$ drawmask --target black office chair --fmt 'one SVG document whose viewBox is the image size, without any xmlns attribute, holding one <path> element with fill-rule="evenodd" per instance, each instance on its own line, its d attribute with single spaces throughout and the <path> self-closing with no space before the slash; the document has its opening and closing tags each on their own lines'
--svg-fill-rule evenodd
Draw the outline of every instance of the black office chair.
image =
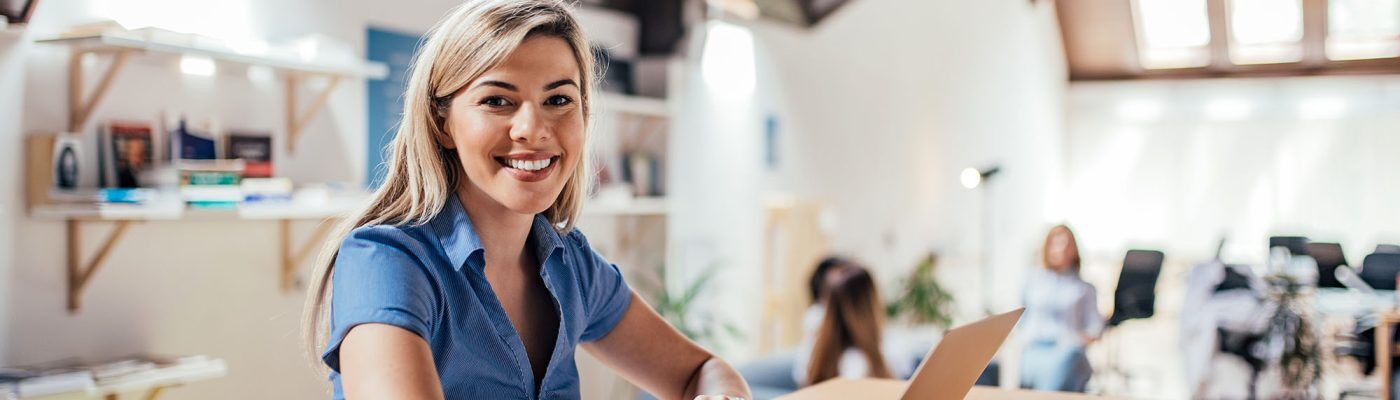
<svg viewBox="0 0 1400 400">
<path fill-rule="evenodd" d="M 1306 248 L 1316 262 L 1318 267 L 1318 279 L 1317 286 L 1321 288 L 1344 288 L 1345 286 L 1337 279 L 1335 274 L 1338 267 L 1349 265 L 1346 260 L 1341 246 L 1337 243 L 1309 243 Z"/>
<path fill-rule="evenodd" d="M 1375 253 L 1394 254 L 1400 254 L 1400 245 L 1390 244 L 1377 244 L 1373 252 Z"/>
<path fill-rule="evenodd" d="M 1109 327 L 1118 325 L 1127 320 L 1152 317 L 1155 309 L 1155 287 L 1160 274 L 1165 254 L 1159 251 L 1147 250 L 1129 250 L 1125 257 L 1123 266 L 1114 295 L 1114 308 L 1108 322 Z"/>
<path fill-rule="evenodd" d="M 1304 255 L 1309 255 L 1309 238 L 1298 236 L 1276 236 L 1269 239 L 1269 250 L 1278 247 L 1284 247 L 1288 249 L 1291 255 L 1295 256 Z"/>
<path fill-rule="evenodd" d="M 1163 253 L 1159 251 L 1143 250 L 1129 250 L 1125 256 L 1123 265 L 1114 295 L 1114 304 L 1113 311 L 1107 322 L 1107 328 L 1113 328 L 1128 320 L 1153 317 L 1155 310 L 1155 287 L 1160 274 L 1164 258 Z M 1095 373 L 1096 385 L 1112 385 L 1114 381 L 1119 387 L 1126 388 L 1133 377 L 1119 366 L 1118 354 L 1119 342 L 1114 335 L 1110 336 L 1117 329 L 1106 329 L 1104 342 L 1107 347 L 1105 367 Z"/>
<path fill-rule="evenodd" d="M 1400 273 L 1400 253 L 1373 253 L 1365 257 L 1359 274 L 1361 279 L 1368 285 L 1377 290 L 1396 290 L 1396 278 Z"/>
</svg>

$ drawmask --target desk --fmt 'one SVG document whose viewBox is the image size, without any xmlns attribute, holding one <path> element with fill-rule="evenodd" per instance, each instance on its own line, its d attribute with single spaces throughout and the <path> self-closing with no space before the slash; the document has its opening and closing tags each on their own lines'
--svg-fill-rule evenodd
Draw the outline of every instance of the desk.
<svg viewBox="0 0 1400 400">
<path fill-rule="evenodd" d="M 976 386 L 968 394 L 965 399 L 970 400 L 1081 400 L 1108 399 L 1119 399 L 1116 397 L 1109 397 L 1074 393 L 1056 392 L 1048 392 L 1014 389 L 1006 389 Z"/>
<path fill-rule="evenodd" d="M 893 400 L 900 399 L 908 385 L 908 381 L 869 378 L 863 379 L 847 379 L 838 378 L 777 398 L 781 400 L 823 400 L 846 399 L 884 399 Z M 964 398 L 968 400 L 1085 400 L 1116 399 L 1118 398 L 1073 393 L 1049 392 L 974 386 Z"/>
<path fill-rule="evenodd" d="M 149 400 L 156 400 L 163 391 L 190 383 L 223 377 L 227 375 L 227 367 L 224 360 L 207 358 L 200 356 L 187 358 L 176 363 L 97 380 L 89 390 L 75 390 L 68 392 L 37 396 L 25 396 L 23 398 L 41 400 L 72 400 L 100 398 L 106 400 L 138 399 Z"/>
</svg>

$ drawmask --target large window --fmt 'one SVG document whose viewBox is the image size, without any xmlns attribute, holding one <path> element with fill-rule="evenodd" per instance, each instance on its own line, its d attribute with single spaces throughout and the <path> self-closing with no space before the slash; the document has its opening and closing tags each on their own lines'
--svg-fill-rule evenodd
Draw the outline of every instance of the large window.
<svg viewBox="0 0 1400 400">
<path fill-rule="evenodd" d="M 1303 59 L 1303 22 L 1301 0 L 1228 0 L 1230 37 L 1229 48 L 1230 61 L 1235 64 L 1263 64 L 1297 62 Z"/>
<path fill-rule="evenodd" d="M 1348 60 L 1395 57 L 1400 56 L 1400 0 L 1329 0 L 1327 9 L 1328 17 L 1328 35 L 1326 43 L 1326 55 L 1330 60 Z"/>
<path fill-rule="evenodd" d="M 1205 0 L 1133 0 L 1133 11 L 1137 33 L 1140 63 L 1146 68 L 1152 69 L 1203 67 L 1210 64 L 1209 44 L 1211 39 L 1210 28 Z"/>
</svg>

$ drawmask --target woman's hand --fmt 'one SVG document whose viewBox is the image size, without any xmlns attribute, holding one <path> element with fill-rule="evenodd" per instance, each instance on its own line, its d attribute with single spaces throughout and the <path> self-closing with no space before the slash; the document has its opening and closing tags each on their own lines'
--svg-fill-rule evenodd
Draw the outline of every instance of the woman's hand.
<svg viewBox="0 0 1400 400">
<path fill-rule="evenodd" d="M 749 394 L 749 390 L 746 383 L 736 370 L 721 359 L 712 356 L 700 367 L 687 386 L 687 393 L 698 393 L 697 399 L 714 400 L 746 399 Z M 720 393 L 718 394 L 700 394 L 702 393 Z"/>
<path fill-rule="evenodd" d="M 662 399 L 747 399 L 752 397 L 746 383 L 735 369 L 685 337 L 667 323 L 633 292 L 631 303 L 620 322 L 603 338 L 595 342 L 583 344 L 584 349 L 634 384 Z"/>
</svg>

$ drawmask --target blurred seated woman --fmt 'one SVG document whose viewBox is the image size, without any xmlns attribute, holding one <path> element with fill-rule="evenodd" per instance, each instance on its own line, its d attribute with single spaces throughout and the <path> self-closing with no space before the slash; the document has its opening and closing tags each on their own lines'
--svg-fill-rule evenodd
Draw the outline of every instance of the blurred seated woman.
<svg viewBox="0 0 1400 400">
<path fill-rule="evenodd" d="M 823 279 L 817 290 L 821 300 L 817 306 L 822 316 L 813 335 L 803 343 L 796 358 L 795 379 L 802 386 L 812 385 L 835 377 L 852 378 L 893 378 L 907 376 L 907 371 L 893 369 L 882 345 L 883 307 L 873 279 L 866 269 L 853 263 L 843 261 L 818 271 Z"/>
<path fill-rule="evenodd" d="M 1021 387 L 1046 391 L 1084 392 L 1092 372 L 1084 351 L 1086 345 L 1099 337 L 1105 322 L 1097 309 L 1095 288 L 1079 277 L 1080 258 L 1074 234 L 1066 225 L 1057 225 L 1048 232 L 1043 249 L 1043 268 L 1036 268 L 1030 275 L 1023 291 L 1023 300 L 1026 311 L 1017 329 L 1024 348 L 1020 371 Z"/>
</svg>

